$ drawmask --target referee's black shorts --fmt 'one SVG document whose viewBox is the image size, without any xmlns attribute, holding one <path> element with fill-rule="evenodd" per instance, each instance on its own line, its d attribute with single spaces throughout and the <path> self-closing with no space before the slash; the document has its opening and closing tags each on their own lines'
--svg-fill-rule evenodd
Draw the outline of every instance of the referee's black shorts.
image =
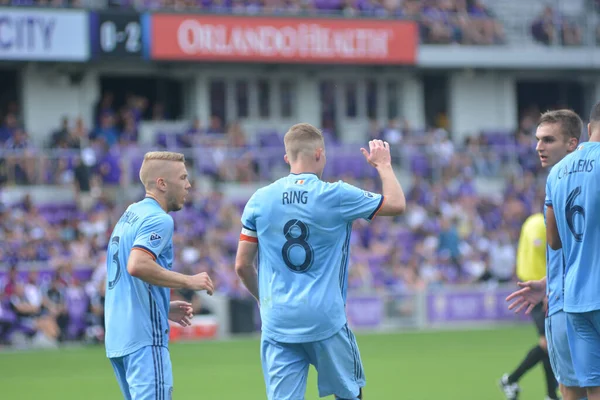
<svg viewBox="0 0 600 400">
<path fill-rule="evenodd" d="M 543 305 L 543 302 L 539 302 L 533 309 L 531 313 L 532 318 L 534 322 L 539 335 L 541 336 L 545 336 L 545 313 Z"/>
</svg>

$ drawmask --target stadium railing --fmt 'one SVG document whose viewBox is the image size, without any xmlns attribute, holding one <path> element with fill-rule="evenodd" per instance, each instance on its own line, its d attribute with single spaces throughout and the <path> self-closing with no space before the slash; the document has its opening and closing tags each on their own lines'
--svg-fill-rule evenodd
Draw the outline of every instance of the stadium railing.
<svg viewBox="0 0 600 400">
<path fill-rule="evenodd" d="M 468 329 L 509 324 L 519 324 L 529 321 L 529 316 L 517 314 L 508 309 L 508 303 L 504 300 L 517 286 L 512 284 L 492 285 L 439 287 L 419 290 L 348 292 L 346 310 L 349 326 L 358 331 L 385 332 L 408 331 L 431 329 Z M 230 298 L 218 295 L 210 297 L 201 293 L 202 301 L 208 301 L 213 312 L 212 323 L 218 325 L 216 337 L 225 337 L 239 332 L 232 328 Z M 260 318 L 256 302 L 252 299 L 245 299 L 249 306 L 254 309 L 254 333 L 260 329 Z M 244 333 L 250 333 L 247 329 Z"/>
<path fill-rule="evenodd" d="M 74 181 L 73 171 L 79 159 L 86 162 L 91 174 L 101 174 L 104 178 L 104 184 L 125 187 L 133 182 L 137 182 L 137 176 L 145 151 L 157 150 L 157 146 L 137 146 L 113 150 L 107 153 L 96 151 L 90 161 L 78 150 L 59 150 L 39 149 L 17 150 L 0 150 L 0 180 L 7 184 L 34 185 L 50 185 L 63 186 Z M 451 165 L 461 169 L 471 176 L 492 177 L 502 177 L 506 172 L 520 168 L 519 154 L 533 149 L 524 149 L 511 144 L 486 146 L 473 150 L 458 147 L 443 155 L 437 147 L 424 144 L 398 144 L 393 147 L 393 161 L 404 172 L 434 179 L 441 177 L 444 170 Z M 205 147 L 168 149 L 184 153 L 189 163 L 193 178 L 202 175 L 233 182 L 260 182 L 277 178 L 287 173 L 288 168 L 283 159 L 284 150 L 282 145 L 264 148 L 258 147 L 237 148 L 209 148 Z M 324 177 L 342 177 L 360 179 L 376 177 L 376 171 L 366 164 L 359 150 L 361 145 L 328 145 L 328 161 Z M 236 178 L 236 168 L 242 171 L 249 168 L 253 171 L 244 178 Z M 219 176 L 223 169 L 233 169 L 229 178 Z M 462 160 L 460 166 L 455 165 L 458 159 Z"/>
</svg>

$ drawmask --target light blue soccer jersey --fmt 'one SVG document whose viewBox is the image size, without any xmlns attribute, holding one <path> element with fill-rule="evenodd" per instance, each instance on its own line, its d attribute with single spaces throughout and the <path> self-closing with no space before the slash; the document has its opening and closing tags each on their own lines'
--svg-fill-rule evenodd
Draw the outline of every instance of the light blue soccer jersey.
<svg viewBox="0 0 600 400">
<path fill-rule="evenodd" d="M 546 293 L 548 297 L 548 317 L 558 312 L 563 310 L 564 302 L 564 279 L 565 267 L 562 249 L 556 250 L 551 249 L 547 244 L 546 251 L 547 289 Z M 547 206 L 545 204 L 544 209 L 544 218 L 546 221 L 546 210 Z"/>
<path fill-rule="evenodd" d="M 600 167 L 598 163 L 600 156 L 600 143 L 589 142 L 579 146 L 578 150 L 568 155 L 553 167 L 547 179 L 546 192 L 546 205 L 553 207 L 561 240 L 566 269 L 564 284 L 564 311 L 569 312 L 586 312 L 600 309 L 600 267 L 600 183 Z"/>
<path fill-rule="evenodd" d="M 111 236 L 107 254 L 107 277 L 105 301 L 105 318 L 106 328 L 105 343 L 108 358 L 120 357 L 130 354 L 145 346 L 153 345 L 166 347 L 168 343 L 168 316 L 170 300 L 170 289 L 151 285 L 130 275 L 127 270 L 127 262 L 131 251 L 135 248 L 150 254 L 158 264 L 167 269 L 172 269 L 173 255 L 172 238 L 174 225 L 173 220 L 154 199 L 148 197 L 129 206 L 116 225 Z"/>
<path fill-rule="evenodd" d="M 263 335 L 280 342 L 291 343 L 303 343 L 323 340 L 335 334 L 346 324 L 345 305 L 348 274 L 349 246 L 353 220 L 361 218 L 371 220 L 380 208 L 384 199 L 381 195 L 368 192 L 342 182 L 326 183 L 313 174 L 291 174 L 256 192 L 247 203 L 242 217 L 243 235 L 258 237 L 258 271 L 262 326 Z"/>
</svg>

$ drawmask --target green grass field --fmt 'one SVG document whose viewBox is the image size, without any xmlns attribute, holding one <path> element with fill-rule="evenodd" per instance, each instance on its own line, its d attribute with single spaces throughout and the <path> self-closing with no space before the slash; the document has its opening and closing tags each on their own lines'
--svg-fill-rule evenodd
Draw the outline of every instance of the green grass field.
<svg viewBox="0 0 600 400">
<path fill-rule="evenodd" d="M 368 400 L 435 400 L 439 399 L 474 400 L 504 399 L 496 384 L 501 374 L 515 367 L 538 338 L 532 325 L 488 330 L 405 333 L 385 335 L 357 335 L 367 378 L 364 398 Z M 96 400 L 119 399 L 120 393 L 110 365 L 101 347 L 88 347 L 24 352 L 0 352 L 0 399 L 71 400 Z M 265 400 L 264 388 L 259 359 L 259 343 L 256 338 L 229 341 L 173 344 L 171 350 L 175 380 L 174 399 L 249 400 Z M 522 379 L 522 400 L 543 400 L 545 395 L 541 365 L 537 367 Z M 311 370 L 306 400 L 318 399 L 314 371 Z"/>
</svg>

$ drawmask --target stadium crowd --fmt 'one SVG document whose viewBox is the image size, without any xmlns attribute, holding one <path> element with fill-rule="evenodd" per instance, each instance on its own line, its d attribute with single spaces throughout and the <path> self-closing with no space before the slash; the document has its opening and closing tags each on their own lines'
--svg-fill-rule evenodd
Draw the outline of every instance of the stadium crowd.
<svg viewBox="0 0 600 400">
<path fill-rule="evenodd" d="M 536 109 L 523 117 L 519 131 L 514 136 L 504 133 L 475 135 L 460 146 L 453 143 L 444 129 L 414 130 L 406 123 L 391 121 L 383 128 L 374 121 L 364 138 L 385 137 L 400 152 L 395 155 L 408 168 L 413 180 L 407 191 L 407 214 L 394 220 L 384 218 L 355 224 L 351 248 L 350 291 L 383 290 L 410 291 L 450 284 L 470 284 L 476 282 L 505 282 L 513 280 L 516 244 L 522 221 L 543 204 L 543 187 L 540 183 L 534 136 Z M 108 96 L 98 104 L 96 129 L 87 129 L 81 120 L 63 120 L 58 128 L 49 135 L 48 145 L 66 153 L 54 160 L 46 160 L 45 169 L 29 168 L 41 159 L 19 125 L 19 109 L 10 106 L 1 131 L 4 148 L 24 150 L 4 159 L 4 181 L 8 184 L 48 183 L 73 186 L 77 204 L 34 204 L 28 196 L 16 204 L 3 204 L 0 213 L 0 264 L 5 266 L 0 293 L 0 337 L 6 338 L 16 327 L 30 335 L 40 332 L 53 339 L 76 339 L 101 340 L 102 308 L 107 243 L 111 229 L 124 210 L 114 196 L 121 185 L 137 185 L 137 172 L 143 152 L 136 151 L 137 127 L 145 112 L 145 101 L 133 95 L 123 109 L 113 110 Z M 200 146 L 200 158 L 191 157 L 193 175 L 209 176 L 216 183 L 211 190 L 193 183 L 193 192 L 183 210 L 173 214 L 175 226 L 176 269 L 187 272 L 208 271 L 221 294 L 232 297 L 247 297 L 232 267 L 240 229 L 240 214 L 244 204 L 228 200 L 219 189 L 219 182 L 255 182 L 261 179 L 277 179 L 277 174 L 267 167 L 267 176 L 255 165 L 268 152 L 259 144 L 249 144 L 244 132 L 236 122 L 223 126 L 217 117 L 205 126 L 196 120 L 178 136 L 171 150 Z M 335 131 L 327 136 L 329 166 L 325 173 L 325 180 L 343 179 L 367 190 L 378 191 L 378 182 L 361 158 L 336 159 Z M 513 173 L 504 191 L 494 196 L 477 191 L 475 177 Z M 194 162 L 220 150 L 223 154 L 207 163 Z M 283 149 L 281 145 L 268 149 L 280 161 Z M 160 107 L 151 107 L 150 114 L 161 119 Z M 31 266 L 41 266 L 39 273 L 29 272 Z M 179 293 L 182 297 L 191 299 L 191 293 Z"/>
<path fill-rule="evenodd" d="M 110 0 L 106 2 L 83 0 L 0 0 L 0 5 L 56 7 L 90 7 L 97 8 L 102 3 L 110 7 L 125 8 L 134 8 L 138 10 L 169 10 L 253 15 L 260 14 L 280 15 L 301 14 L 309 15 L 322 14 L 341 14 L 347 17 L 366 17 L 416 19 L 420 21 L 421 38 L 426 43 L 442 44 L 457 43 L 464 44 L 487 45 L 504 43 L 503 25 L 496 20 L 492 11 L 479 0 Z"/>
<path fill-rule="evenodd" d="M 423 43 L 435 44 L 498 45 L 506 43 L 504 24 L 496 15 L 493 8 L 503 6 L 480 0 L 102 0 L 0 0 L 0 5 L 52 7 L 78 7 L 132 9 L 143 11 L 167 10 L 245 15 L 267 14 L 272 15 L 341 15 L 348 17 L 400 18 L 419 20 L 420 36 Z M 583 34 L 580 21 L 584 16 L 565 15 L 548 4 L 538 15 L 532 17 L 529 29 L 530 35 L 536 43 L 547 45 L 579 46 L 583 44 Z M 600 28 L 596 28 L 596 38 L 600 38 Z"/>
<path fill-rule="evenodd" d="M 119 109 L 108 92 L 97 105 L 94 126 L 88 128 L 81 119 L 64 119 L 48 137 L 47 147 L 54 149 L 53 157 L 46 157 L 30 141 L 20 122 L 20 111 L 16 102 L 8 102 L 1 109 L 0 147 L 7 152 L 0 160 L 0 185 L 52 184 L 73 186 L 76 204 L 34 204 L 27 195 L 18 203 L 0 203 L 0 276 L 0 341 L 7 340 L 15 329 L 33 337 L 39 331 L 52 341 L 77 339 L 102 340 L 102 309 L 107 242 L 110 231 L 124 209 L 115 196 L 121 186 L 135 184 L 142 154 L 137 147 L 140 121 L 149 119 L 159 121 L 167 117 L 163 105 L 132 94 Z M 518 131 L 513 136 L 503 132 L 476 133 L 460 144 L 453 142 L 444 128 L 415 129 L 403 120 L 390 120 L 383 126 L 373 120 L 364 140 L 381 136 L 391 143 L 396 158 L 413 179 L 407 190 L 408 210 L 404 217 L 355 223 L 351 248 L 350 291 L 373 290 L 413 291 L 442 285 L 505 282 L 513 279 L 516 244 L 522 221 L 543 204 L 543 190 L 533 134 L 539 109 L 524 115 Z M 157 135 L 156 146 L 185 151 L 194 175 L 208 175 L 216 185 L 211 190 L 195 185 L 185 209 L 173 215 L 175 222 L 176 269 L 190 273 L 207 270 L 221 293 L 231 297 L 247 297 L 232 267 L 240 229 L 240 213 L 243 205 L 226 199 L 218 187 L 221 182 L 254 182 L 277 179 L 283 151 L 280 131 L 260 134 L 256 143 L 249 139 L 239 123 L 214 116 L 207 123 L 195 119 L 187 130 L 176 135 Z M 499 44 L 504 42 L 503 26 L 480 0 L 320 0 L 310 1 L 276 0 L 108 1 L 115 7 L 190 9 L 226 13 L 262 13 L 341 12 L 347 16 L 419 18 L 422 40 L 428 43 Z M 378 182 L 360 155 L 345 156 L 333 128 L 324 130 L 328 147 L 329 166 L 325 172 L 325 180 L 343 179 L 362 188 L 377 191 Z M 581 32 L 548 7 L 530 28 L 536 41 L 549 45 L 560 35 L 562 44 L 573 45 L 581 41 Z M 92 5 L 84 0 L 0 0 L 0 5 L 75 7 Z M 503 193 L 478 192 L 474 178 L 502 176 L 510 176 Z M 179 293 L 183 298 L 192 299 L 192 293 Z"/>
</svg>

